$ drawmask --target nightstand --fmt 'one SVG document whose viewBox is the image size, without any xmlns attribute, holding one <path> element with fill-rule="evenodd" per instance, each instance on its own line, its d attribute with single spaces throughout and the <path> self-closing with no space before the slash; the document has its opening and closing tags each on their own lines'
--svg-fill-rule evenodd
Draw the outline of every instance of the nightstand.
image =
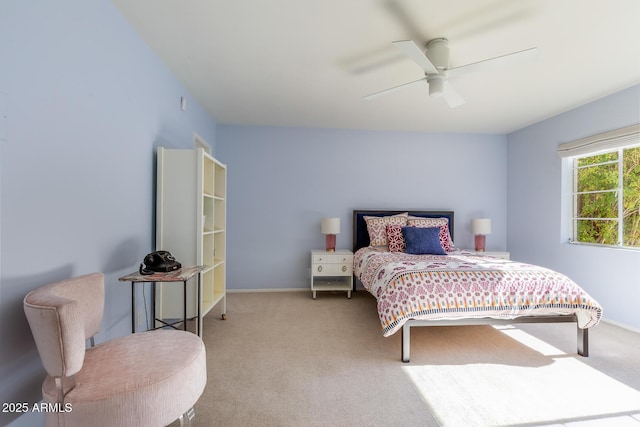
<svg viewBox="0 0 640 427">
<path fill-rule="evenodd" d="M 475 251 L 471 250 L 476 253 L 474 254 L 481 255 L 482 255 L 494 257 L 509 260 L 510 258 L 510 254 L 509 252 L 501 251 Z"/>
<path fill-rule="evenodd" d="M 333 252 L 328 252 L 324 250 L 311 250 L 311 288 L 313 299 L 316 299 L 316 291 L 347 291 L 347 298 L 351 298 L 351 293 L 353 286 L 353 253 L 348 250 L 337 250 Z"/>
</svg>

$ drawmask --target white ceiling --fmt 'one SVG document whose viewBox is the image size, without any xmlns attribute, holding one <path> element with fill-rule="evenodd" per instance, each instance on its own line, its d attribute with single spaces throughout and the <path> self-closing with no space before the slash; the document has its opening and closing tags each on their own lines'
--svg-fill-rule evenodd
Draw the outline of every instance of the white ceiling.
<svg viewBox="0 0 640 427">
<path fill-rule="evenodd" d="M 179 79 L 219 124 L 268 125 L 438 132 L 508 133 L 640 82 L 640 0 L 238 0 L 112 0 L 117 7 Z M 427 85 L 415 85 L 377 99 L 363 101 L 362 96 L 423 77 L 424 72 L 390 43 L 395 40 L 412 39 L 422 47 L 431 38 L 448 37 L 451 68 L 535 46 L 539 53 L 530 60 L 449 80 L 467 103 L 451 110 L 441 98 L 429 98 Z"/>
</svg>

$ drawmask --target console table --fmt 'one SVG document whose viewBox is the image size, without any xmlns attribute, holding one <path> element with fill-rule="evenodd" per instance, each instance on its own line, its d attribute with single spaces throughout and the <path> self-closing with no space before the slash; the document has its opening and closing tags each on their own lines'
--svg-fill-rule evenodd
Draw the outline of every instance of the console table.
<svg viewBox="0 0 640 427">
<path fill-rule="evenodd" d="M 135 284 L 144 282 L 153 283 L 155 288 L 155 282 L 182 282 L 184 291 L 183 294 L 183 317 L 182 321 L 184 330 L 187 331 L 187 320 L 191 320 L 195 318 L 187 318 L 187 282 L 197 274 L 197 295 L 198 301 L 197 305 L 196 330 L 197 335 L 201 336 L 201 324 L 202 318 L 200 309 L 201 287 L 201 273 L 205 266 L 187 266 L 177 270 L 169 272 L 157 272 L 150 275 L 144 275 L 137 271 L 119 278 L 119 281 L 127 282 L 131 282 L 132 308 L 132 333 L 136 333 L 135 298 Z M 158 329 L 167 326 L 177 329 L 174 325 L 181 322 L 166 322 L 162 319 L 156 319 L 155 300 L 155 295 L 152 299 L 152 317 L 154 321 L 154 327 L 151 329 Z M 155 327 L 155 321 L 162 323 L 162 326 Z"/>
</svg>

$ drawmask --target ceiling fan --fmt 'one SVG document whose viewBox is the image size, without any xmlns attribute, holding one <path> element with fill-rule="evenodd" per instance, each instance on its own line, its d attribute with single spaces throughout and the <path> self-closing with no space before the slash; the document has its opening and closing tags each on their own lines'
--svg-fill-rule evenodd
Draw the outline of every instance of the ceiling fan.
<svg viewBox="0 0 640 427">
<path fill-rule="evenodd" d="M 456 67 L 449 68 L 449 53 L 448 40 L 444 38 L 437 38 L 428 42 L 424 53 L 412 40 L 405 40 L 392 42 L 401 52 L 412 60 L 424 70 L 425 76 L 417 80 L 367 95 L 363 99 L 371 99 L 394 92 L 402 88 L 425 81 L 428 83 L 430 97 L 443 97 L 452 109 L 465 103 L 464 99 L 451 85 L 448 80 L 451 77 L 456 77 L 463 74 L 484 70 L 510 62 L 532 56 L 537 53 L 537 48 L 535 47 L 472 63 Z"/>
</svg>

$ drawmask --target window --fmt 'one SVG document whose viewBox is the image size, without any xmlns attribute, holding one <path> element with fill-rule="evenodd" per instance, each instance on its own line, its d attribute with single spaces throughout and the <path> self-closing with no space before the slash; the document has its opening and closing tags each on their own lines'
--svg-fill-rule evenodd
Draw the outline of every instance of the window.
<svg viewBox="0 0 640 427">
<path fill-rule="evenodd" d="M 640 145 L 590 155 L 573 157 L 573 242 L 640 248 Z"/>
<path fill-rule="evenodd" d="M 567 206 L 566 212 L 571 212 L 571 242 L 633 248 L 640 248 L 640 124 L 633 125 L 559 145 L 557 150 L 558 156 L 568 159 L 564 166 L 571 166 L 570 174 L 564 176 L 568 185 L 571 180 L 571 189 L 565 187 L 564 195 L 571 196 L 572 210 Z"/>
</svg>

